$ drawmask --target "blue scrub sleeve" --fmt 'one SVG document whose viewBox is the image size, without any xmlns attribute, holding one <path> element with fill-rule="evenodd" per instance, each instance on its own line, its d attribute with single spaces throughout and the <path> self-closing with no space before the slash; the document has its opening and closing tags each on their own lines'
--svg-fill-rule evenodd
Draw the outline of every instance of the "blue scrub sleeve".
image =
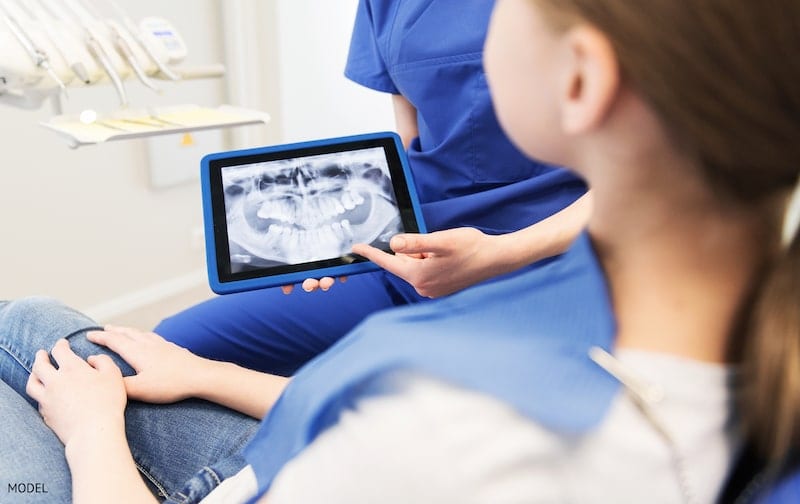
<svg viewBox="0 0 800 504">
<path fill-rule="evenodd" d="M 385 32 L 377 23 L 381 21 L 376 18 L 376 9 L 391 10 L 393 14 L 386 16 L 387 12 L 383 12 L 381 18 L 391 19 L 397 7 L 398 2 L 379 1 L 377 7 L 369 0 L 359 0 L 345 71 L 345 76 L 357 83 L 375 90 L 395 94 L 400 94 L 389 74 L 384 57 L 380 49 L 382 38 L 378 33 Z"/>
</svg>

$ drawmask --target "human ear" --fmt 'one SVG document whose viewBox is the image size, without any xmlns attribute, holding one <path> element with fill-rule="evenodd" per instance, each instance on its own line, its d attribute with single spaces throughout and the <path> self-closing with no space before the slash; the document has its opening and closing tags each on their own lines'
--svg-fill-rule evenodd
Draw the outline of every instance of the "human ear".
<svg viewBox="0 0 800 504">
<path fill-rule="evenodd" d="M 559 93 L 560 97 L 561 121 L 564 133 L 573 135 L 587 132 L 596 127 L 604 120 L 616 97 L 620 83 L 619 70 L 616 55 L 610 42 L 604 34 L 595 28 L 587 25 L 578 25 L 569 29 L 564 38 L 566 56 L 564 63 Z"/>
</svg>

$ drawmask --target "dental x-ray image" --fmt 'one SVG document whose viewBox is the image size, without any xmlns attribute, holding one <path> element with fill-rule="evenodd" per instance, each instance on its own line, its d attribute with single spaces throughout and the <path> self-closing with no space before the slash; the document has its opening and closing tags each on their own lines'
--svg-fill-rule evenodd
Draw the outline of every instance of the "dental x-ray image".
<svg viewBox="0 0 800 504">
<path fill-rule="evenodd" d="M 389 238 L 403 230 L 397 203 L 394 196 L 387 159 L 381 147 L 224 167 L 221 171 L 230 258 L 231 274 L 285 264 L 296 264 L 346 256 L 354 243 L 368 243 L 387 250 Z"/>
</svg>

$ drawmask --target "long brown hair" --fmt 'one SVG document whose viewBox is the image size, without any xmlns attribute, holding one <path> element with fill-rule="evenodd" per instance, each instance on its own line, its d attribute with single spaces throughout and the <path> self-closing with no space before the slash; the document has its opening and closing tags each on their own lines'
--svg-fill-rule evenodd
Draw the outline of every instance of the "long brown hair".
<svg viewBox="0 0 800 504">
<path fill-rule="evenodd" d="M 579 18 L 605 32 L 617 54 L 623 78 L 630 83 L 657 113 L 679 147 L 698 160 L 709 183 L 719 194 L 747 204 L 762 204 L 768 201 L 783 201 L 797 182 L 800 166 L 800 42 L 800 3 L 796 0 L 694 0 L 690 2 L 664 0 L 536 0 L 552 22 L 566 27 Z M 742 355 L 746 386 L 742 394 L 742 413 L 748 430 L 761 454 L 773 462 L 780 461 L 800 442 L 800 240 L 796 237 L 767 268 L 745 317 L 746 347 Z"/>
</svg>

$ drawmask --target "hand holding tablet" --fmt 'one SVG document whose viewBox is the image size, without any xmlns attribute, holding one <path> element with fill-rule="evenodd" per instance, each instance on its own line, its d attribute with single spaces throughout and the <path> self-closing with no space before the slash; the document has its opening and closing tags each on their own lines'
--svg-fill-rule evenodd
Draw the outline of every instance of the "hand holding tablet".
<svg viewBox="0 0 800 504">
<path fill-rule="evenodd" d="M 378 266 L 350 252 L 354 243 L 366 243 L 389 253 L 389 241 L 394 234 L 425 232 L 417 197 L 399 137 L 393 133 L 370 134 L 212 154 L 202 158 L 201 174 L 209 281 L 213 291 L 221 294 L 296 283 L 310 277 L 341 276 L 376 270 Z"/>
</svg>

